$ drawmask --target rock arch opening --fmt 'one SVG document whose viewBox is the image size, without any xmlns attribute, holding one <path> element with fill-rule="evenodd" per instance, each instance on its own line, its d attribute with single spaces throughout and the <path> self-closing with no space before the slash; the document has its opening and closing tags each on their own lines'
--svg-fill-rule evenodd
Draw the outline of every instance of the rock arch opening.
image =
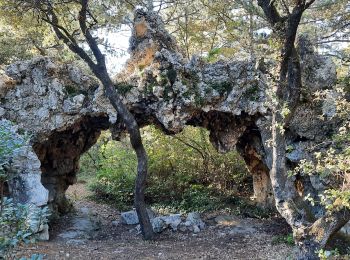
<svg viewBox="0 0 350 260">
<path fill-rule="evenodd" d="M 99 117 L 93 117 L 87 116 L 78 120 L 68 128 L 63 131 L 55 131 L 50 134 L 44 142 L 34 144 L 33 148 L 41 163 L 41 169 L 42 173 L 41 177 L 41 181 L 44 186 L 49 192 L 49 200 L 48 202 L 53 213 L 65 213 L 69 211 L 70 205 L 67 200 L 65 193 L 68 187 L 76 182 L 76 175 L 79 169 L 79 159 L 82 154 L 88 150 L 91 146 L 95 144 L 102 130 L 108 129 L 109 125 L 108 117 L 102 115 Z"/>
<path fill-rule="evenodd" d="M 215 200 L 220 197 L 233 207 L 238 203 L 248 200 L 253 194 L 253 186 L 252 177 L 248 172 L 241 156 L 234 149 L 220 154 L 209 140 L 209 131 L 201 127 L 186 126 L 183 131 L 175 135 L 166 135 L 159 129 L 152 126 L 143 128 L 144 145 L 149 154 L 149 171 L 148 184 L 146 188 L 146 203 L 154 205 L 162 206 L 179 205 L 181 201 L 184 208 L 188 207 L 192 199 L 188 195 L 192 192 L 197 194 L 198 199 L 203 199 L 201 208 L 212 207 L 214 202 L 206 201 L 206 192 L 215 195 Z M 104 132 L 100 139 L 82 158 L 82 171 L 77 174 L 79 180 L 77 189 L 88 182 L 98 199 L 114 204 L 120 209 L 130 208 L 133 204 L 133 194 L 136 168 L 136 159 L 131 148 L 127 137 L 119 142 L 112 140 L 109 133 Z M 258 206 L 265 206 L 261 202 Z M 203 198 L 199 198 L 201 194 Z"/>
</svg>

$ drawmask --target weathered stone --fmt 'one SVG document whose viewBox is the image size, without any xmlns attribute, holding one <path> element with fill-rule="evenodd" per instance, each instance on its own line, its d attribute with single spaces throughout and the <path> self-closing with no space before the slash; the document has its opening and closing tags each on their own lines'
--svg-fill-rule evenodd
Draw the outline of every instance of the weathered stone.
<svg viewBox="0 0 350 260">
<path fill-rule="evenodd" d="M 72 220 L 69 225 L 65 227 L 65 229 L 57 236 L 60 238 L 66 240 L 68 244 L 85 243 L 85 240 L 93 237 L 94 232 L 99 229 L 99 224 L 98 220 L 94 219 L 92 216 L 91 209 L 84 207 L 79 209 L 76 216 Z"/>
<path fill-rule="evenodd" d="M 49 234 L 49 227 L 46 223 L 43 227 L 43 229 L 36 235 L 36 239 L 40 241 L 48 241 L 50 237 Z"/>
<path fill-rule="evenodd" d="M 139 221 L 136 210 L 132 210 L 130 211 L 121 213 L 121 223 L 124 224 L 130 225 L 134 225 L 139 223 Z M 147 210 L 148 214 L 150 219 L 151 219 L 155 218 L 155 214 L 152 210 L 148 209 Z"/>
<path fill-rule="evenodd" d="M 233 216 L 224 215 L 220 215 L 214 218 L 215 222 L 219 225 L 226 226 L 236 226 L 240 223 L 237 217 Z"/>
<path fill-rule="evenodd" d="M 114 227 L 117 227 L 119 225 L 119 221 L 113 221 L 111 222 Z"/>
<path fill-rule="evenodd" d="M 193 226 L 194 230 L 197 226 L 199 229 L 203 229 L 205 228 L 205 224 L 200 217 L 200 214 L 197 212 L 193 212 L 189 213 L 186 219 L 186 223 L 190 223 L 191 226 Z"/>
<path fill-rule="evenodd" d="M 187 230 L 187 225 L 186 227 L 185 222 L 184 224 L 183 222 L 179 224 L 178 229 L 179 231 L 184 232 Z"/>
<path fill-rule="evenodd" d="M 77 239 L 71 238 L 65 243 L 68 245 L 77 246 L 81 245 L 85 245 L 87 243 L 87 239 Z"/>
<path fill-rule="evenodd" d="M 340 232 L 344 234 L 350 238 L 350 222 L 348 223 L 342 228 Z"/>
<path fill-rule="evenodd" d="M 193 228 L 193 232 L 195 233 L 199 233 L 200 232 L 200 228 L 198 226 L 194 225 Z"/>
<path fill-rule="evenodd" d="M 138 224 L 139 222 L 139 220 L 137 214 L 135 210 L 130 211 L 121 213 L 121 223 L 125 224 L 130 225 Z"/>
<path fill-rule="evenodd" d="M 86 234 L 84 232 L 80 231 L 72 230 L 68 230 L 70 231 L 66 231 L 58 235 L 58 237 L 63 238 L 61 239 L 69 240 L 81 238 L 85 238 L 86 236 Z"/>
<path fill-rule="evenodd" d="M 163 230 L 167 228 L 168 225 L 166 223 L 163 219 L 162 217 L 157 217 L 153 219 L 152 218 L 151 222 L 153 229 L 154 232 L 159 233 L 163 231 Z"/>
<path fill-rule="evenodd" d="M 171 229 L 175 231 L 176 231 L 178 227 L 182 220 L 181 218 L 181 214 L 171 214 L 173 215 L 165 216 L 161 217 L 161 218 L 165 223 L 166 225 L 170 226 Z"/>
</svg>

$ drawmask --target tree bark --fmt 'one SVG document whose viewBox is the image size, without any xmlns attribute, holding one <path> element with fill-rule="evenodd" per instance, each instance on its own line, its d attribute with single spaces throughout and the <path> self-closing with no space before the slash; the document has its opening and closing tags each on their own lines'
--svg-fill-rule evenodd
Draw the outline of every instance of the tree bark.
<svg viewBox="0 0 350 260">
<path fill-rule="evenodd" d="M 301 243 L 298 243 L 297 241 L 297 250 L 298 248 L 297 254 L 296 256 L 297 260 L 318 260 L 319 258 L 317 253 L 321 248 L 321 246 L 312 239 L 310 240 L 306 240 Z"/>
<path fill-rule="evenodd" d="M 127 108 L 118 95 L 112 82 L 108 74 L 106 69 L 99 71 L 94 71 L 94 74 L 99 78 L 105 89 L 105 93 L 112 105 L 117 111 L 122 120 L 126 127 L 130 136 L 130 141 L 133 148 L 136 153 L 138 162 L 137 169 L 137 175 L 135 185 L 135 206 L 136 210 L 140 223 L 141 231 L 143 236 L 145 240 L 152 240 L 154 236 L 153 228 L 148 215 L 144 194 L 146 186 L 147 173 L 148 161 L 147 154 L 144 148 L 139 128 L 137 123 L 134 117 Z"/>
<path fill-rule="evenodd" d="M 316 225 L 317 221 L 314 224 L 310 223 L 306 215 L 305 206 L 300 202 L 301 198 L 298 195 L 293 181 L 288 176 L 286 162 L 286 148 L 284 130 L 299 101 L 300 90 L 302 86 L 300 61 L 295 46 L 295 41 L 298 27 L 303 13 L 315 0 L 311 0 L 308 2 L 301 0 L 296 0 L 292 12 L 282 17 L 272 1 L 268 0 L 258 0 L 258 3 L 263 10 L 269 22 L 272 26 L 281 44 L 279 72 L 279 78 L 276 82 L 274 90 L 275 96 L 275 106 L 272 110 L 271 133 L 272 148 L 269 152 L 272 157 L 272 161 L 270 171 L 270 176 L 275 198 L 276 208 L 292 228 L 295 241 L 298 248 L 297 259 L 310 260 L 319 259 L 317 251 L 324 246 L 332 232 L 324 234 L 321 242 L 314 230 L 321 227 Z M 285 116 L 282 111 L 285 105 L 290 109 L 289 115 Z"/>
</svg>

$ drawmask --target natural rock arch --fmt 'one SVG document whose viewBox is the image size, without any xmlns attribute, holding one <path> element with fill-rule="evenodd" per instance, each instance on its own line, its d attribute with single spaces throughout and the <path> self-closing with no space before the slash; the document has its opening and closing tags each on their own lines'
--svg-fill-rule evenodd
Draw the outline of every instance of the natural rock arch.
<svg viewBox="0 0 350 260">
<path fill-rule="evenodd" d="M 271 205 L 273 198 L 268 174 L 271 163 L 265 145 L 269 138 L 269 100 L 267 89 L 271 83 L 267 72 L 273 64 L 268 65 L 253 61 L 220 61 L 209 65 L 198 57 L 194 57 L 189 61 L 183 58 L 175 41 L 166 31 L 161 20 L 156 14 L 139 11 L 136 15 L 135 24 L 131 41 L 131 57 L 124 71 L 117 76 L 116 87 L 140 125 L 155 124 L 168 134 L 179 132 L 187 125 L 206 127 L 210 132 L 211 141 L 219 151 L 229 151 L 237 146 L 253 175 L 255 194 L 259 205 Z M 125 131 L 124 126 L 119 123 L 117 114 L 104 96 L 103 91 L 94 78 L 86 75 L 74 65 L 57 63 L 48 58 L 39 57 L 32 60 L 13 64 L 2 74 L 0 84 L 0 116 L 15 123 L 21 129 L 29 131 L 32 135 L 31 144 L 41 163 L 42 182 L 49 191 L 48 202 L 55 211 L 64 212 L 67 208 L 64 192 L 75 181 L 80 155 L 86 151 L 96 142 L 101 130 L 111 128 L 115 136 Z M 338 123 L 331 119 L 334 108 L 331 98 L 322 104 L 316 104 L 306 96 L 304 101 L 300 103 L 286 132 L 288 145 L 291 149 L 287 156 L 291 168 L 301 159 L 310 157 L 312 151 L 305 149 L 311 145 L 320 144 L 332 134 Z M 304 50 L 301 56 L 304 68 L 303 83 L 307 90 L 330 88 L 334 85 L 336 78 L 335 66 L 330 59 L 317 55 L 310 46 L 301 46 Z M 317 194 L 313 191 L 323 188 L 322 181 L 315 176 L 296 179 L 295 182 L 301 185 L 300 193 Z M 317 118 L 323 112 L 330 120 L 322 121 Z M 13 192 L 18 199 L 25 200 L 25 196 Z M 147 30 L 138 31 L 139 27 Z M 319 214 L 316 207 L 314 214 Z"/>
<path fill-rule="evenodd" d="M 125 131 L 124 127 L 118 122 L 116 114 L 102 94 L 102 89 L 98 88 L 94 80 L 82 74 L 80 70 L 70 65 L 56 64 L 48 58 L 41 57 L 30 61 L 16 63 L 8 67 L 7 73 L 10 78 L 5 78 L 3 86 L 7 88 L 6 93 L 2 97 L 2 116 L 18 125 L 20 129 L 26 130 L 32 133 L 31 144 L 41 163 L 41 180 L 43 184 L 49 191 L 49 203 L 55 211 L 64 212 L 69 208 L 64 194 L 69 185 L 74 184 L 79 166 L 79 157 L 96 142 L 101 131 L 111 128 L 112 132 L 117 136 Z M 233 115 L 228 112 L 215 109 L 204 112 L 196 103 L 194 107 L 188 106 L 188 110 L 174 115 L 169 114 L 177 111 L 171 108 L 172 102 L 159 104 L 164 107 L 165 113 L 161 114 L 157 107 L 149 109 L 143 97 L 140 102 L 135 102 L 131 108 L 141 126 L 149 124 L 155 124 L 169 134 L 179 132 L 187 125 L 206 127 L 210 132 L 210 139 L 218 150 L 224 152 L 234 149 L 239 138 L 250 126 L 254 125 L 255 115 L 250 115 L 244 112 L 240 115 Z M 151 105 L 155 106 L 156 102 Z"/>
</svg>

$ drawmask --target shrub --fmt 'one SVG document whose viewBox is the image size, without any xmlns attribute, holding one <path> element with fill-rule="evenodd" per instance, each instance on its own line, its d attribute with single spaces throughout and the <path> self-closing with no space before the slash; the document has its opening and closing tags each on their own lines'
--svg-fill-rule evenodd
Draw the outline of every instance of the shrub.
<svg viewBox="0 0 350 260">
<path fill-rule="evenodd" d="M 2 200 L 2 207 L 0 213 L 0 260 L 2 255 L 6 259 L 13 257 L 14 253 L 14 249 L 19 245 L 23 243 L 35 243 L 35 234 L 42 229 L 43 225 L 47 224 L 47 219 L 49 215 L 48 208 L 40 208 L 33 205 L 14 203 L 12 199 L 4 197 Z"/>
<path fill-rule="evenodd" d="M 272 244 L 286 244 L 290 246 L 294 246 L 295 244 L 293 236 L 293 234 L 289 233 L 291 234 L 286 235 L 282 235 L 274 236 L 272 239 Z"/>
<path fill-rule="evenodd" d="M 89 186 L 91 190 L 95 193 L 97 199 L 105 199 L 114 203 L 118 208 L 123 209 L 133 203 L 134 185 L 136 174 L 137 161 L 134 153 L 127 141 L 119 142 L 111 140 L 110 135 L 105 132 L 100 140 L 91 152 L 90 156 L 83 159 L 82 167 L 83 177 L 90 176 L 91 179 L 91 173 L 96 172 L 96 175 L 91 182 Z M 91 165 L 91 158 L 94 158 L 94 162 Z M 89 170 L 90 173 L 83 172 Z M 88 163 L 84 165 L 85 161 Z"/>
<path fill-rule="evenodd" d="M 17 134 L 11 122 L 6 120 L 0 120 L 0 141 L 1 139 L 0 148 L 0 178 L 4 181 L 6 174 L 5 169 L 8 164 L 11 157 L 14 153 L 14 150 L 23 146 L 27 144 L 27 140 L 26 136 L 21 136 Z"/>
<path fill-rule="evenodd" d="M 237 153 L 233 152 L 225 154 L 220 154 L 214 149 L 209 141 L 209 133 L 203 129 L 188 127 L 181 133 L 174 136 L 166 136 L 153 127 L 148 127 L 143 130 L 143 140 L 149 156 L 149 175 L 146 193 L 147 202 L 161 206 L 168 205 L 177 210 L 188 211 L 194 210 L 203 211 L 223 207 L 227 198 L 233 196 L 233 192 L 248 176 L 245 165 Z M 124 140 L 120 142 L 112 141 L 108 133 L 104 133 L 95 146 L 88 153 L 82 157 L 81 166 L 81 175 L 85 180 L 88 175 L 91 181 L 90 187 L 94 192 L 97 198 L 111 201 L 120 208 L 130 207 L 133 202 L 134 181 L 136 176 L 137 159 L 128 142 Z M 96 176 L 91 175 L 95 172 Z"/>
</svg>

